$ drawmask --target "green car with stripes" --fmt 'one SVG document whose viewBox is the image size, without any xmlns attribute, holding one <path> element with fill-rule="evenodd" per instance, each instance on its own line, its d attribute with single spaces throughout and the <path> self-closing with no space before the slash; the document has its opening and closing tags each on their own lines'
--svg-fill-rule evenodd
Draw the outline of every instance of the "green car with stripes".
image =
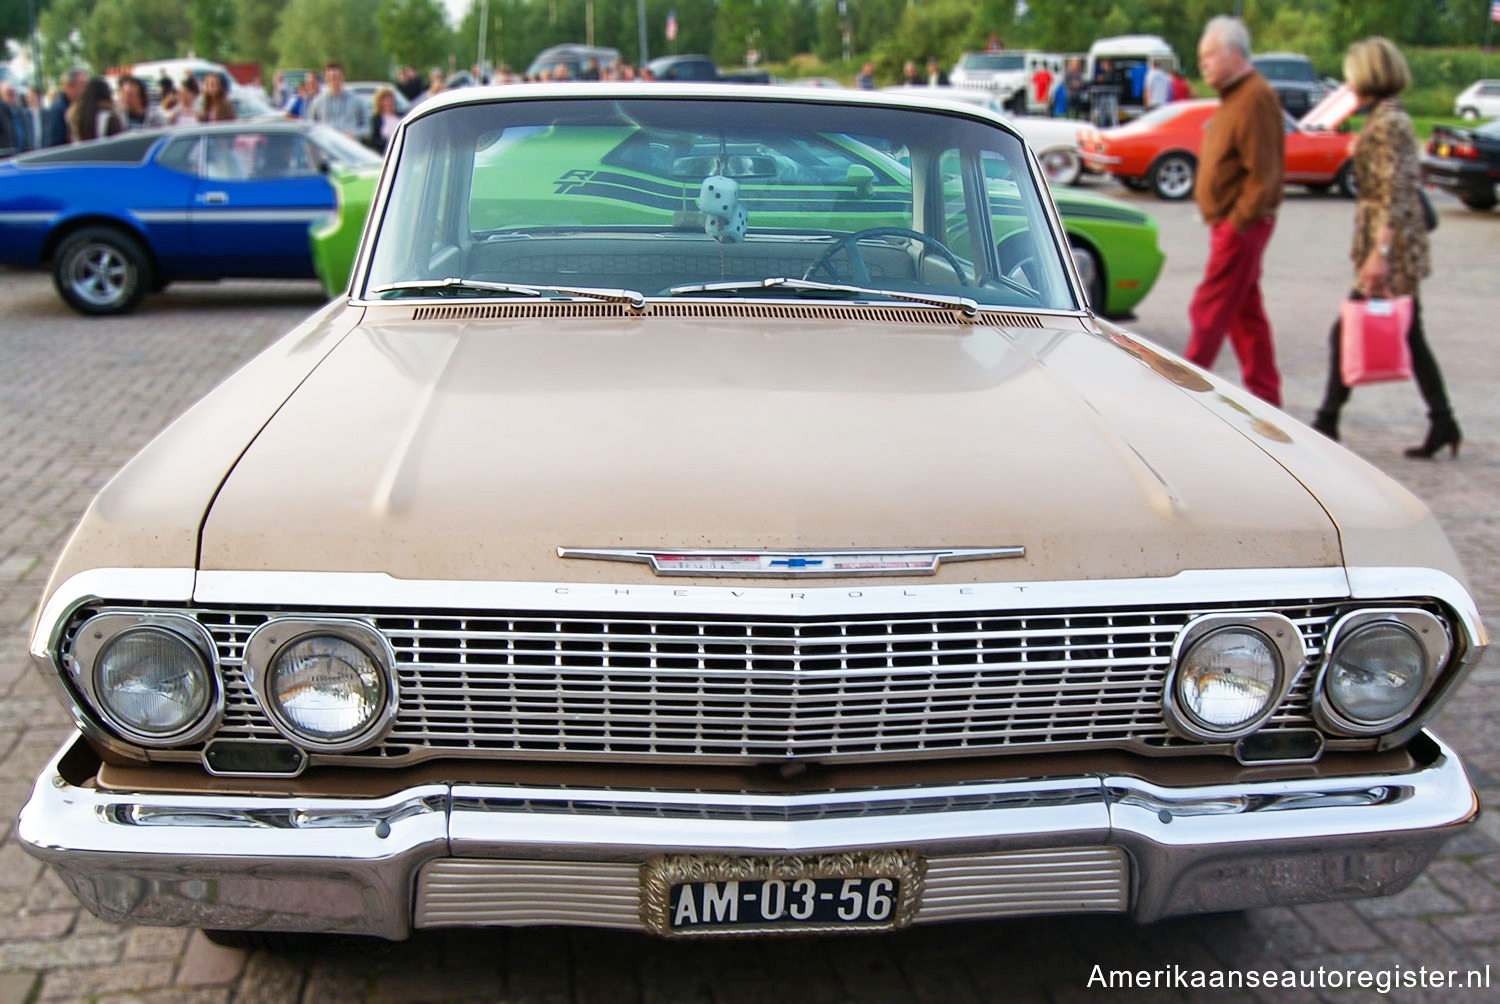
<svg viewBox="0 0 1500 1004">
<path fill-rule="evenodd" d="M 757 134 L 752 138 L 707 138 L 660 128 L 583 124 L 508 131 L 474 156 L 468 230 L 483 239 L 542 228 L 618 228 L 702 233 L 706 218 L 698 204 L 704 178 L 721 170 L 738 184 L 737 201 L 751 233 L 790 235 L 809 230 L 851 234 L 876 228 L 910 229 L 914 217 L 912 173 L 904 149 L 880 149 L 876 139 L 840 133 Z M 1164 262 L 1153 217 L 1114 200 L 1070 187 L 1052 190 L 1077 268 L 1095 307 L 1108 316 L 1127 315 L 1151 289 Z M 378 178 L 375 169 L 340 170 L 331 176 L 339 200 L 336 213 L 311 227 L 313 258 L 330 297 L 348 289 L 351 267 Z M 1036 251 L 1008 165 L 997 158 L 985 163 L 994 239 L 1002 262 L 1013 277 L 1025 281 Z M 964 260 L 973 256 L 956 155 L 941 165 L 947 249 Z M 831 264 L 824 278 L 848 278 Z"/>
</svg>

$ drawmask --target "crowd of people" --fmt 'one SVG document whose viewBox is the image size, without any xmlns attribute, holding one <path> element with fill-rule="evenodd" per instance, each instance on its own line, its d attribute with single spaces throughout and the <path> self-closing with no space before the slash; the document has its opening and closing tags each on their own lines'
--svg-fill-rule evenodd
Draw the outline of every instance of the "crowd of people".
<svg viewBox="0 0 1500 1004">
<path fill-rule="evenodd" d="M 36 88 L 19 88 L 10 81 L 0 82 L 0 152 L 16 153 L 109 137 L 128 131 L 234 120 L 237 114 L 232 95 L 233 83 L 223 73 L 185 74 L 179 82 L 166 75 L 157 80 L 155 99 L 142 79 L 129 74 L 110 80 L 77 67 L 64 73 L 52 93 L 44 97 Z M 374 96 L 373 111 L 363 98 L 345 90 L 343 66 L 329 61 L 321 74 L 308 72 L 298 89 L 284 89 L 280 72 L 276 75 L 275 110 L 286 116 L 327 124 L 378 150 L 383 150 L 399 120 L 394 101 L 394 87 L 384 87 Z M 441 90 L 442 74 L 435 73 L 431 93 Z"/>
<path fill-rule="evenodd" d="M 52 93 L 45 97 L 34 87 L 18 88 L 8 81 L 0 84 L 0 149 L 21 152 L 104 138 L 137 129 L 162 128 L 189 123 L 234 119 L 235 110 L 230 98 L 230 82 L 219 73 L 206 74 L 201 80 L 189 74 L 179 83 L 164 75 L 157 83 L 157 99 L 153 102 L 145 82 L 134 75 L 123 75 L 113 82 L 77 67 L 65 72 Z"/>
</svg>

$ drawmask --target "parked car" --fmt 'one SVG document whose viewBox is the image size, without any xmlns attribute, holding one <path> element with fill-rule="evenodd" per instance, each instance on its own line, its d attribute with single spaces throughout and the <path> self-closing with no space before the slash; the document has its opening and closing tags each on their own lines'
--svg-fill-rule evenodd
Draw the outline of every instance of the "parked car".
<svg viewBox="0 0 1500 1004">
<path fill-rule="evenodd" d="M 1038 116 L 1015 116 L 1005 108 L 1005 100 L 998 93 L 977 89 L 953 87 L 896 85 L 883 90 L 928 95 L 944 100 L 965 102 L 983 107 L 1005 118 L 1012 123 L 1036 152 L 1050 185 L 1076 185 L 1082 176 L 1082 161 L 1079 153 L 1077 123 L 1069 120 Z"/>
<path fill-rule="evenodd" d="M 379 163 L 379 156 L 328 128 L 273 118 L 120 135 L 109 139 L 23 154 L 0 164 L 0 262 L 13 266 L 51 269 L 57 291 L 72 308 L 86 314 L 112 314 L 133 309 L 147 293 L 179 280 L 242 277 L 310 277 L 314 274 L 307 239 L 308 223 L 326 215 L 335 204 L 325 165 Z"/>
<path fill-rule="evenodd" d="M 614 213 L 622 203 L 652 222 L 673 219 L 690 205 L 701 179 L 675 176 L 673 165 L 686 156 L 677 137 L 624 127 L 575 134 L 564 143 L 543 139 L 519 142 L 497 153 L 492 164 L 496 185 L 508 187 L 519 202 L 551 203 L 560 192 L 582 215 Z M 759 139 L 752 154 L 775 162 L 773 175 L 747 178 L 740 186 L 743 203 L 764 223 L 791 227 L 824 220 L 824 204 L 839 205 L 838 224 L 852 230 L 876 226 L 905 226 L 909 214 L 897 204 L 910 201 L 910 168 L 886 152 L 848 137 L 815 144 L 803 138 Z M 1149 293 L 1163 265 L 1155 220 L 1145 213 L 1093 193 L 1073 190 L 1055 193 L 1074 259 L 1092 303 L 1109 316 L 1125 315 Z M 339 209 L 311 227 L 314 261 L 330 296 L 347 290 L 354 256 L 375 187 L 375 170 L 353 169 L 333 176 Z M 1001 241 L 1014 270 L 1030 268 L 1029 241 L 1013 236 Z M 558 157 L 549 169 L 530 162 L 533 156 Z M 929 89 L 918 89 L 920 101 L 933 102 Z M 692 156 L 710 156 L 714 151 L 694 149 Z M 1006 238 L 1006 231 L 996 224 L 996 238 Z"/>
<path fill-rule="evenodd" d="M 717 66 L 710 56 L 699 54 L 678 54 L 658 57 L 649 61 L 646 66 L 657 81 L 689 81 L 708 82 L 718 80 L 720 75 Z"/>
<path fill-rule="evenodd" d="M 1105 130 L 1086 125 L 1078 129 L 1078 147 L 1087 171 L 1110 174 L 1132 189 L 1153 191 L 1160 198 L 1172 200 L 1187 198 L 1193 192 L 1199 150 L 1208 121 L 1218 106 L 1216 99 L 1193 99 L 1166 104 L 1125 125 Z M 1353 197 L 1355 184 L 1350 159 L 1352 136 L 1335 130 L 1357 110 L 1357 98 L 1345 87 L 1328 96 L 1299 122 L 1285 116 L 1284 157 L 1285 182 L 1322 192 L 1331 186 L 1341 195 Z"/>
<path fill-rule="evenodd" d="M 1422 158 L 1421 166 L 1423 183 L 1447 190 L 1458 196 L 1465 205 L 1474 210 L 1487 211 L 1497 204 L 1497 187 L 1500 183 L 1500 117 L 1481 126 L 1467 129 L 1441 125 L 1435 126 Z"/>
<path fill-rule="evenodd" d="M 568 43 L 550 47 L 537 54 L 526 70 L 527 78 L 532 79 L 551 74 L 559 65 L 566 68 L 570 80 L 577 80 L 591 59 L 600 69 L 619 61 L 620 55 L 617 49 L 606 47 L 594 47 L 580 44 Z"/>
<path fill-rule="evenodd" d="M 962 53 L 949 73 L 949 82 L 953 87 L 976 88 L 997 92 L 1002 103 L 1014 93 L 1027 87 L 1029 76 L 1026 65 L 1026 50 L 1009 51 L 979 51 Z"/>
<path fill-rule="evenodd" d="M 391 89 L 394 99 L 396 112 L 401 115 L 407 114 L 411 107 L 411 103 L 402 92 L 386 82 L 374 81 L 345 82 L 345 90 L 360 96 L 368 103 L 371 111 L 373 111 L 375 94 L 383 87 Z"/>
<path fill-rule="evenodd" d="M 1454 103 L 1454 114 L 1464 119 L 1474 121 L 1500 116 L 1500 80 L 1486 79 L 1475 82 L 1460 93 Z"/>
<path fill-rule="evenodd" d="M 1152 62 L 1159 62 L 1174 70 L 1178 65 L 1178 56 L 1161 36 L 1141 34 L 1099 38 L 1089 47 L 1084 64 L 1085 98 L 1093 121 L 1102 127 L 1113 127 L 1120 122 L 1133 119 L 1144 111 L 1144 82 Z M 1108 60 L 1109 72 L 1104 74 L 1101 63 Z"/>
<path fill-rule="evenodd" d="M 349 293 L 299 325 L 170 426 L 104 488 L 65 547 L 44 594 L 29 649 L 79 729 L 43 770 L 13 832 L 89 910 L 112 922 L 204 927 L 226 943 L 264 943 L 269 932 L 333 931 L 396 938 L 433 926 L 575 924 L 690 936 L 891 930 L 912 924 L 1060 912 L 1158 917 L 1394 893 L 1478 816 L 1478 798 L 1457 756 L 1424 728 L 1487 644 L 1455 555 L 1423 503 L 1358 457 L 1267 404 L 1091 313 L 1046 184 L 1019 135 L 987 112 L 900 96 L 746 88 L 576 84 L 462 91 L 418 105 L 394 139 Z M 802 170 L 821 175 L 850 143 L 908 154 L 910 174 L 845 157 L 846 193 L 787 179 L 782 206 L 746 189 L 803 144 Z M 601 130 L 637 135 L 609 163 L 657 158 L 693 191 L 570 166 Z M 1018 277 L 991 232 L 1022 237 L 1033 261 Z"/>
<path fill-rule="evenodd" d="M 186 57 L 142 62 L 134 64 L 129 68 L 129 73 L 142 81 L 152 102 L 159 101 L 158 82 L 164 76 L 179 84 L 185 76 L 192 75 L 199 83 L 208 74 L 219 74 L 226 82 L 234 84 L 233 78 L 224 64 L 195 57 Z"/>
<path fill-rule="evenodd" d="M 229 98 L 235 110 L 236 119 L 242 121 L 255 119 L 276 118 L 283 117 L 283 113 L 272 106 L 268 97 L 262 89 L 237 85 L 232 85 L 229 92 Z"/>
<path fill-rule="evenodd" d="M 1254 56 L 1251 61 L 1254 68 L 1271 86 L 1288 114 L 1299 118 L 1317 105 L 1328 91 L 1323 79 L 1316 71 L 1310 59 L 1302 54 L 1286 52 L 1273 52 Z"/>
</svg>

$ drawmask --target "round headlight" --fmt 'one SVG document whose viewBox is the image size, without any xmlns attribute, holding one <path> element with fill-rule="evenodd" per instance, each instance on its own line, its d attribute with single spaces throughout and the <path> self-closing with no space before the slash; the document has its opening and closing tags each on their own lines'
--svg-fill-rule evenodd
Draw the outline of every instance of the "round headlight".
<svg viewBox="0 0 1500 1004">
<path fill-rule="evenodd" d="M 1393 722 L 1408 714 L 1426 688 L 1426 662 L 1424 648 L 1414 633 L 1404 625 L 1393 621 L 1376 621 L 1356 629 L 1338 644 L 1330 659 L 1323 685 L 1329 703 L 1338 714 L 1357 726 L 1372 727 Z"/>
<path fill-rule="evenodd" d="M 98 654 L 93 667 L 93 691 L 105 715 L 126 732 L 152 739 L 166 739 L 188 730 L 205 716 L 213 702 L 214 690 L 207 659 L 191 641 L 174 631 L 154 626 L 143 626 L 122 631 L 109 641 Z"/>
<path fill-rule="evenodd" d="M 385 676 L 376 660 L 356 643 L 335 635 L 308 635 L 292 641 L 275 654 L 267 675 L 265 693 L 274 711 L 288 729 L 314 744 L 337 743 L 357 737 L 379 717 L 386 702 Z"/>
<path fill-rule="evenodd" d="M 1252 628 L 1228 627 L 1211 632 L 1195 642 L 1184 654 L 1177 668 L 1175 683 L 1177 704 L 1198 727 L 1212 732 L 1229 733 L 1252 722 L 1266 712 L 1280 690 L 1281 660 L 1276 648 L 1267 637 Z"/>
</svg>

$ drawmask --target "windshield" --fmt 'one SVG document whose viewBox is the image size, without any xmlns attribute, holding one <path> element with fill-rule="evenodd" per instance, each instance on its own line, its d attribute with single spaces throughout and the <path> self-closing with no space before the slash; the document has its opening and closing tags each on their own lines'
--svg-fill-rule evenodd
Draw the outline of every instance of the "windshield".
<svg viewBox="0 0 1500 1004">
<path fill-rule="evenodd" d="M 1024 69 L 1024 53 L 977 53 L 965 55 L 962 59 L 961 66 L 966 70 L 999 71 Z"/>
<path fill-rule="evenodd" d="M 1254 60 L 1254 67 L 1265 79 L 1279 81 L 1316 81 L 1316 76 L 1310 63 L 1297 60 L 1274 59 Z"/>
<path fill-rule="evenodd" d="M 995 125 L 934 111 L 788 101 L 580 97 L 573 99 L 491 101 L 445 107 L 408 122 L 364 287 L 365 296 L 470 295 L 519 295 L 518 286 L 566 296 L 581 289 L 634 291 L 644 296 L 711 295 L 763 295 L 867 299 L 883 293 L 962 298 L 984 305 L 1075 310 L 1063 263 L 1020 139 Z"/>
</svg>

